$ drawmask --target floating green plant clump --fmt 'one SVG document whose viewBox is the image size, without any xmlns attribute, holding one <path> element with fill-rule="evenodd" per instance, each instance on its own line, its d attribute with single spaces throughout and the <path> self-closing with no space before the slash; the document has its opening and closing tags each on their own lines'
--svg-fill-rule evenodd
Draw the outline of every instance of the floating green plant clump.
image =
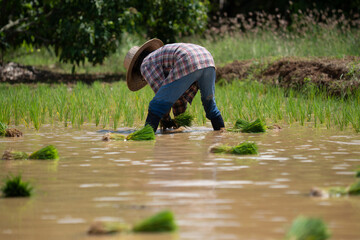
<svg viewBox="0 0 360 240">
<path fill-rule="evenodd" d="M 175 117 L 174 120 L 177 126 L 180 127 L 190 127 L 192 124 L 192 120 L 193 122 L 194 117 L 188 113 L 184 112 L 186 113 L 183 113 Z"/>
<path fill-rule="evenodd" d="M 348 187 L 348 191 L 349 195 L 360 195 L 360 180 L 359 180 Z"/>
<path fill-rule="evenodd" d="M 177 226 L 175 222 L 173 213 L 170 211 L 167 210 L 160 212 L 140 222 L 133 227 L 133 231 L 136 232 L 171 232 L 176 230 Z"/>
<path fill-rule="evenodd" d="M 244 142 L 234 147 L 233 147 L 225 145 L 221 145 L 215 146 L 210 149 L 210 152 L 215 153 L 226 153 L 242 155 L 257 154 L 258 154 L 258 148 L 255 142 Z"/>
<path fill-rule="evenodd" d="M 6 150 L 8 151 L 5 151 L 2 157 L 2 160 L 23 160 L 28 158 L 29 156 L 26 152 L 16 151 L 12 151 Z"/>
<path fill-rule="evenodd" d="M 53 145 L 49 145 L 33 153 L 29 156 L 29 159 L 39 159 L 43 160 L 47 159 L 51 160 L 55 160 L 59 159 L 58 151 Z"/>
<path fill-rule="evenodd" d="M 148 140 L 154 140 L 155 138 L 155 134 L 152 127 L 148 124 L 146 126 L 141 129 L 134 132 L 130 134 L 126 137 L 126 140 L 133 140 L 137 141 Z"/>
<path fill-rule="evenodd" d="M 301 216 L 295 219 L 292 224 L 286 236 L 286 240 L 325 240 L 329 238 L 330 238 L 330 233 L 327 227 L 327 226 L 322 219 L 316 218 L 309 218 Z"/>
<path fill-rule="evenodd" d="M 153 140 L 155 139 L 155 134 L 151 126 L 147 124 L 143 128 L 132 133 L 127 136 L 121 134 L 113 133 L 107 133 L 103 136 L 102 140 L 106 141 L 115 140 L 132 140 L 136 141 Z"/>
<path fill-rule="evenodd" d="M 31 195 L 32 193 L 33 188 L 30 184 L 29 182 L 26 182 L 22 180 L 21 175 L 10 177 L 9 176 L 5 179 L 5 183 L 3 187 L 1 189 L 2 192 L 5 197 L 27 197 Z"/>
<path fill-rule="evenodd" d="M 235 127 L 227 129 L 230 131 L 248 133 L 255 133 L 266 132 L 267 127 L 259 118 L 252 122 L 245 121 L 247 120 L 240 119 L 236 121 L 234 126 Z"/>
</svg>

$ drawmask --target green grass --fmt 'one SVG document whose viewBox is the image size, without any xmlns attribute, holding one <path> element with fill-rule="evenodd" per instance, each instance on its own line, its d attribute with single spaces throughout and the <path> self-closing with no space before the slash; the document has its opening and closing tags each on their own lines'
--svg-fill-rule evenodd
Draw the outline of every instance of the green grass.
<svg viewBox="0 0 360 240">
<path fill-rule="evenodd" d="M 233 128 L 229 128 L 228 130 L 230 131 L 248 133 L 257 133 L 266 132 L 266 130 L 267 126 L 258 118 L 252 122 L 247 121 L 242 119 L 240 119 L 236 121 Z"/>
<path fill-rule="evenodd" d="M 133 230 L 135 232 L 171 232 L 176 230 L 177 229 L 177 225 L 176 225 L 173 213 L 171 211 L 165 210 L 154 215 L 134 225 Z"/>
<path fill-rule="evenodd" d="M 109 84 L 96 82 L 90 86 L 80 83 L 70 86 L 60 84 L 50 85 L 45 84 L 31 85 L 12 85 L 4 83 L 0 84 L 0 122 L 10 125 L 23 125 L 38 129 L 44 124 L 71 126 L 77 128 L 89 123 L 104 128 L 110 127 L 114 128 L 123 127 L 143 126 L 148 109 L 148 104 L 154 94 L 148 86 L 140 91 L 132 92 L 128 90 L 125 82 L 120 82 Z M 309 86 L 306 91 L 285 90 L 278 87 L 266 85 L 253 81 L 244 82 L 234 81 L 233 82 L 216 86 L 216 101 L 219 109 L 226 123 L 227 128 L 232 127 L 236 120 L 241 119 L 248 121 L 259 118 L 262 122 L 285 124 L 297 124 L 325 128 L 336 128 L 342 130 L 350 129 L 360 133 L 360 90 L 345 98 L 328 96 L 326 92 L 322 91 L 315 87 Z M 197 94 L 192 104 L 187 111 L 194 117 L 193 124 L 201 126 L 207 122 L 200 98 L 200 94 Z"/>
<path fill-rule="evenodd" d="M 316 218 L 311 218 L 300 216 L 295 219 L 292 224 L 286 236 L 286 240 L 325 240 L 330 238 L 330 234 L 326 224 L 324 223 L 322 219 Z"/>
<path fill-rule="evenodd" d="M 33 153 L 29 156 L 29 159 L 49 160 L 55 160 L 59 159 L 58 151 L 53 145 L 49 145 Z"/>
<path fill-rule="evenodd" d="M 215 153 L 227 153 L 241 155 L 258 154 L 258 148 L 255 142 L 244 142 L 240 144 L 232 147 L 233 146 L 221 145 L 215 146 L 210 149 L 210 152 Z"/>
<path fill-rule="evenodd" d="M 33 188 L 30 184 L 29 182 L 23 181 L 21 175 L 16 175 L 18 176 L 10 176 L 6 177 L 5 182 L 1 189 L 2 193 L 3 193 L 4 197 L 27 197 L 31 196 Z"/>
<path fill-rule="evenodd" d="M 194 118 L 193 116 L 186 112 L 184 113 L 183 113 L 175 117 L 174 120 L 177 126 L 182 127 L 180 126 L 186 127 L 190 127 L 192 124 L 192 122 Z"/>
</svg>

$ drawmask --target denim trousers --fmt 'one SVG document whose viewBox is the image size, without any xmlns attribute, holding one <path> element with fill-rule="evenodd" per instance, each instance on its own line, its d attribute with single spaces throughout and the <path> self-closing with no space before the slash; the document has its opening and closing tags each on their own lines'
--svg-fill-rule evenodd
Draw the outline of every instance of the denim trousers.
<svg viewBox="0 0 360 240">
<path fill-rule="evenodd" d="M 169 84 L 162 86 L 155 95 L 149 104 L 149 111 L 157 116 L 161 118 L 170 110 L 173 105 L 184 93 L 195 81 L 197 81 L 201 95 L 201 100 L 206 114 L 206 118 L 210 120 L 215 118 L 221 115 L 221 114 L 216 105 L 215 98 L 215 88 L 216 72 L 214 67 L 207 67 L 209 68 L 200 69 L 193 72 Z"/>
</svg>

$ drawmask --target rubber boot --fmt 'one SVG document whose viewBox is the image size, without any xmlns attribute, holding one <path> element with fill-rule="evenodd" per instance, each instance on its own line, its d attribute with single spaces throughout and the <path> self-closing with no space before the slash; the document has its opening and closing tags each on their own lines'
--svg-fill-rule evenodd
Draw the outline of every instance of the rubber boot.
<svg viewBox="0 0 360 240">
<path fill-rule="evenodd" d="M 218 117 L 211 119 L 211 123 L 214 130 L 221 130 L 219 129 L 226 127 L 224 126 L 224 122 L 222 116 L 223 115 L 219 115 Z"/>
<path fill-rule="evenodd" d="M 148 124 L 153 128 L 154 132 L 155 133 L 157 129 L 161 118 L 152 113 L 153 112 L 148 111 L 148 113 L 145 123 L 145 125 Z"/>
</svg>

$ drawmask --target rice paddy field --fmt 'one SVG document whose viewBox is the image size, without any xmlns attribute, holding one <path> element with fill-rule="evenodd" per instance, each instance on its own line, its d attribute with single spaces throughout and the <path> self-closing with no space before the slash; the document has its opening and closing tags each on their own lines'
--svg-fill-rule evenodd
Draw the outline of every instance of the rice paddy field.
<svg viewBox="0 0 360 240">
<path fill-rule="evenodd" d="M 31 192 L 30 197 L 7 197 L 0 192 L 0 239 L 51 239 L 55 240 L 76 239 L 176 240 L 181 239 L 267 240 L 296 239 L 290 234 L 298 234 L 299 228 L 290 230 L 292 223 L 304 224 L 304 218 L 316 218 L 317 230 L 328 229 L 321 239 L 360 240 L 360 199 L 358 194 L 346 194 L 359 184 L 360 156 L 360 90 L 334 96 L 310 83 L 299 90 L 264 84 L 250 76 L 242 81 L 219 81 L 216 87 L 216 101 L 225 121 L 226 128 L 232 129 L 239 118 L 250 122 L 258 118 L 268 126 L 265 133 L 246 133 L 231 131 L 212 131 L 211 124 L 205 117 L 199 93 L 186 111 L 194 117 L 193 125 L 181 132 L 169 134 L 157 131 L 154 141 L 103 141 L 103 136 L 109 133 L 128 135 L 143 127 L 149 103 L 154 94 L 148 86 L 137 92 L 128 91 L 125 81 L 112 83 L 96 82 L 92 84 L 79 83 L 71 84 L 18 84 L 0 83 L 0 122 L 23 132 L 22 137 L 0 137 L 0 158 L 6 151 L 21 151 L 26 155 L 50 145 L 57 148 L 56 160 L 0 160 L 0 184 L 5 184 L 11 176 L 21 176 L 23 183 Z M 359 22 L 335 18 L 329 16 L 321 24 L 315 23 L 320 13 L 308 12 L 301 17 L 292 32 L 286 32 L 289 26 L 278 18 L 274 24 L 267 16 L 258 15 L 261 25 L 254 26 L 240 15 L 235 19 L 219 20 L 219 25 L 205 33 L 206 37 L 185 38 L 181 39 L 201 44 L 211 51 L 218 65 L 241 59 L 276 58 L 286 56 L 311 57 L 329 56 L 339 58 L 359 55 Z M 95 236 L 88 235 L 89 227 L 95 222 L 110 222 L 132 225 L 156 213 L 167 210 L 174 213 L 177 231 L 169 233 L 118 233 Z M 122 47 L 101 66 L 93 67 L 87 64 L 77 67 L 77 73 L 110 72 L 123 72 L 122 60 L 130 46 L 144 42 L 140 36 L 127 36 Z M 30 55 L 18 57 L 22 50 L 6 57 L 14 61 L 67 72 L 72 66 L 57 63 L 51 53 L 38 48 Z M 215 146 L 236 146 L 245 142 L 256 144 L 255 154 L 239 155 L 210 151 Z M 342 189 L 344 193 L 326 194 L 328 189 Z M 245 27 L 249 30 L 245 33 L 238 30 Z"/>
</svg>

